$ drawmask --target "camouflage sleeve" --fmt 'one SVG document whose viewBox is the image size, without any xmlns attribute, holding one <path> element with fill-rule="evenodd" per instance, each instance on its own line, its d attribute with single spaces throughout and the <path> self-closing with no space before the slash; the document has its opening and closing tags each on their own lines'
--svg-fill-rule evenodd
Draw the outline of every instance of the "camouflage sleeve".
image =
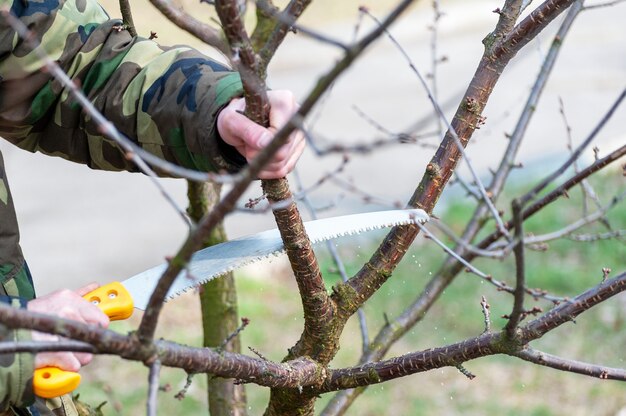
<svg viewBox="0 0 626 416">
<path fill-rule="evenodd" d="M 189 47 L 163 48 L 152 40 L 131 37 L 118 20 L 111 20 L 96 0 L 0 0 L 0 6 L 6 7 L 32 30 L 40 44 L 39 48 L 59 64 L 103 114 L 124 134 L 148 151 L 174 163 L 197 170 L 237 170 L 245 161 L 234 149 L 223 142 L 216 131 L 216 115 L 232 97 L 241 95 L 241 82 L 238 74 Z M 79 107 L 74 97 L 43 69 L 44 63 L 4 20 L 0 19 L 0 135 L 23 149 L 59 156 L 98 169 L 135 171 L 135 167 L 125 157 L 116 144 L 102 136 L 100 127 Z"/>
<path fill-rule="evenodd" d="M 10 406 L 23 407 L 32 404 L 35 399 L 32 388 L 32 379 L 34 371 L 34 355 L 29 353 L 12 353 L 10 354 L 0 354 L 0 411 L 6 411 Z M 30 330 L 12 330 L 0 325 L 0 342 L 16 342 L 31 341 Z M 26 302 L 18 298 L 12 298 L 9 304 L 14 307 L 26 307 Z M 6 297 L 0 300 L 6 300 Z"/>
<path fill-rule="evenodd" d="M 28 300 L 33 298 L 35 294 L 30 274 L 19 247 L 19 233 L 11 193 L 5 176 L 4 161 L 0 152 L 0 301 L 15 307 L 25 307 Z M 34 368 L 33 355 L 28 353 L 19 354 L 0 354 L 0 412 L 6 410 L 9 405 L 22 406 L 28 405 L 34 400 L 31 381 Z M 11 330 L 0 324 L 0 342 L 10 342 L 30 340 L 30 331 L 22 330 Z"/>
</svg>

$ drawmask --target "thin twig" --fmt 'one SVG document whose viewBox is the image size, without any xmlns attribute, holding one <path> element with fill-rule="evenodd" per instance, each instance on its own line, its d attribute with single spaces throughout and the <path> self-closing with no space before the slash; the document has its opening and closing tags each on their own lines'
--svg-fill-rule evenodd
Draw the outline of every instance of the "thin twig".
<svg viewBox="0 0 626 416">
<path fill-rule="evenodd" d="M 196 373 L 188 373 L 186 379 L 185 385 L 183 387 L 174 397 L 178 400 L 183 400 L 186 396 L 187 393 L 193 382 Z"/>
<path fill-rule="evenodd" d="M 498 290 L 513 294 L 517 291 L 503 282 L 493 278 L 494 277 L 481 271 L 460 255 L 436 237 L 422 224 L 416 223 L 417 225 L 424 234 L 425 238 L 431 240 L 441 247 L 448 255 L 456 260 L 461 264 L 469 271 L 491 284 L 495 286 Z M 524 288 L 524 292 L 535 298 L 542 298 L 555 303 L 559 303 L 565 300 L 565 298 L 550 295 L 546 292 L 538 289 Z"/>
<path fill-rule="evenodd" d="M 242 317 L 240 326 L 227 337 L 223 342 L 221 346 L 216 349 L 218 353 L 225 350 L 225 349 L 229 342 L 233 340 L 235 338 L 249 325 L 250 321 L 248 318 Z"/>
<path fill-rule="evenodd" d="M 159 359 L 155 359 L 149 366 L 149 378 L 148 376 L 149 384 L 148 388 L 147 409 L 147 416 L 156 416 L 158 408 L 158 400 L 157 402 L 160 380 L 160 375 L 161 363 Z"/>
<path fill-rule="evenodd" d="M 484 319 L 485 328 L 484 333 L 487 333 L 491 331 L 490 307 L 490 306 L 487 302 L 486 297 L 482 295 L 480 304 L 483 313 Z"/>
<path fill-rule="evenodd" d="M 0 354 L 5 354 L 23 352 L 39 353 L 40 352 L 55 352 L 59 351 L 80 352 L 94 353 L 97 352 L 96 348 L 92 345 L 85 342 L 66 340 L 60 340 L 56 341 L 31 341 L 9 342 L 0 342 Z"/>
<path fill-rule="evenodd" d="M 616 238 L 626 237 L 626 230 L 617 230 L 605 233 L 597 234 L 584 234 L 572 235 L 568 237 L 573 241 L 582 242 L 591 242 Z"/>
<path fill-rule="evenodd" d="M 468 252 L 473 254 L 476 256 L 491 258 L 502 258 L 506 255 L 506 250 L 494 250 L 496 245 L 492 246 L 489 250 L 484 250 L 472 245 L 465 240 L 456 235 L 456 233 L 442 221 L 433 218 L 429 223 L 437 228 L 450 238 L 458 245 L 462 247 Z M 501 245 L 506 246 L 506 242 Z"/>
<path fill-rule="evenodd" d="M 133 20 L 132 12 L 129 0 L 119 0 L 120 7 L 120 11 L 122 15 L 124 27 L 128 30 L 132 37 L 136 37 L 137 35 L 136 27 Z"/>
<path fill-rule="evenodd" d="M 415 73 L 419 80 L 439 118 L 443 121 L 470 171 L 477 187 L 483 200 L 489 208 L 495 220 L 498 227 L 502 234 L 508 237 L 508 232 L 504 226 L 501 216 L 488 195 L 480 178 L 474 168 L 456 131 L 443 112 L 439 104 L 432 94 L 430 88 L 406 51 L 389 31 L 385 30 L 386 34 L 390 40 L 397 48 L 407 61 L 411 70 Z M 367 13 L 379 26 L 380 22 L 374 15 Z"/>
<path fill-rule="evenodd" d="M 623 145 L 603 158 L 596 161 L 576 175 L 567 180 L 562 184 L 532 204 L 528 207 L 524 209 L 523 214 L 525 220 L 538 212 L 546 206 L 553 202 L 563 195 L 569 190 L 594 173 L 604 168 L 622 157 L 626 154 L 626 145 Z M 489 247 L 500 238 L 499 229 L 485 238 L 476 245 L 480 248 L 485 248 Z M 507 228 L 511 228 L 513 224 L 509 221 L 506 225 Z"/>
<path fill-rule="evenodd" d="M 293 16 L 286 11 L 279 12 L 274 8 L 264 2 L 257 2 L 257 7 L 263 11 L 268 16 L 272 17 L 276 21 L 291 28 L 291 30 L 301 33 L 313 39 L 325 44 L 335 46 L 345 51 L 348 51 L 349 46 L 342 42 L 312 29 L 306 27 L 297 23 L 297 18 Z"/>
<path fill-rule="evenodd" d="M 514 354 L 517 357 L 529 362 L 540 365 L 563 371 L 585 375 L 605 380 L 611 379 L 616 380 L 626 381 L 626 371 L 625 369 L 602 366 L 567 359 L 529 348 L 526 348 Z"/>
<path fill-rule="evenodd" d="M 172 5 L 172 2 L 165 0 L 149 0 L 167 19 L 205 43 L 212 46 L 228 57 L 229 50 L 228 46 L 221 36 L 220 31 L 191 16 L 183 10 Z"/>
<path fill-rule="evenodd" d="M 539 244 L 565 237 L 584 226 L 600 220 L 605 217 L 608 211 L 614 207 L 626 198 L 626 192 L 622 192 L 622 193 L 613 197 L 610 203 L 596 211 L 556 231 L 550 233 L 534 236 L 530 236 L 524 237 L 524 245 L 532 245 Z M 499 248 L 503 248 L 503 252 L 507 252 L 512 248 L 512 244 L 503 242 L 501 243 L 496 243 L 490 246 L 490 251 Z M 606 238 L 618 237 L 619 233 L 608 232 Z"/>
<path fill-rule="evenodd" d="M 590 10 L 608 7 L 624 2 L 625 0 L 614 0 L 612 1 L 607 2 L 586 6 L 585 5 L 584 10 Z"/>
<path fill-rule="evenodd" d="M 440 61 L 438 54 L 438 38 L 439 22 L 443 15 L 443 14 L 440 10 L 440 4 L 439 0 L 432 0 L 433 20 L 431 27 L 431 40 L 430 44 L 431 48 L 431 70 L 430 74 L 432 95 L 435 101 L 439 102 L 437 72 Z M 441 120 L 436 111 L 435 112 L 435 116 L 438 134 L 440 137 L 443 133 L 443 128 Z"/>
<path fill-rule="evenodd" d="M 513 221 L 515 228 L 515 239 L 516 243 L 513 249 L 515 257 L 516 277 L 516 282 L 514 294 L 514 301 L 513 308 L 505 328 L 508 337 L 512 339 L 515 335 L 515 331 L 522 318 L 524 310 L 525 284 L 525 257 L 524 253 L 522 207 L 518 199 L 513 199 L 512 204 Z"/>
<path fill-rule="evenodd" d="M 573 162 L 576 161 L 589 144 L 594 140 L 597 135 L 611 118 L 614 113 L 626 96 L 626 89 L 625 87 L 612 105 L 592 131 L 586 139 L 573 151 L 571 156 L 557 169 L 553 173 L 549 175 L 526 194 L 520 198 L 520 204 L 525 205 L 533 199 L 544 189 L 557 178 L 562 175 Z"/>
</svg>

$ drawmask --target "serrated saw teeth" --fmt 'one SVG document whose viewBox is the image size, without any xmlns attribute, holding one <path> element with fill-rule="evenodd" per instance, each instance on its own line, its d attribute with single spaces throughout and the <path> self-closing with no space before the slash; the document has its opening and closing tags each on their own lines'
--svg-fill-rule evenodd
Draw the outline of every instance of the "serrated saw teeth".
<svg viewBox="0 0 626 416">
<path fill-rule="evenodd" d="M 188 265 L 187 270 L 181 273 L 175 280 L 166 297 L 172 299 L 185 292 L 220 276 L 244 266 L 253 264 L 285 252 L 278 230 L 271 230 L 232 240 L 203 249 L 195 253 Z M 407 209 L 364 213 L 304 222 L 305 229 L 312 243 L 316 244 L 344 236 L 349 236 L 373 230 L 417 223 L 425 223 L 429 218 L 428 213 L 418 209 Z M 128 279 L 123 283 L 133 295 L 135 307 L 145 310 L 152 292 L 167 266 L 160 265 Z M 199 279 L 189 279 L 188 276 L 197 276 Z"/>
</svg>

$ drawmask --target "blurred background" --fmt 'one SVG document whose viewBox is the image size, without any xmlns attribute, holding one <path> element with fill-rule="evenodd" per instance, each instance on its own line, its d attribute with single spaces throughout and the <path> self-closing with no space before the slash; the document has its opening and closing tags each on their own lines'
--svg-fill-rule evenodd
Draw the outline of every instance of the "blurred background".
<svg viewBox="0 0 626 416">
<path fill-rule="evenodd" d="M 100 172 L 56 158 L 26 152 L 0 141 L 21 227 L 22 244 L 40 296 L 58 288 L 123 279 L 159 263 L 178 249 L 186 234 L 186 226 L 146 178 L 139 174 Z M 470 368 L 480 377 L 470 382 L 455 370 L 443 369 L 371 388 L 352 410 L 354 415 L 405 414 L 626 414 L 626 388 L 614 382 L 600 382 L 499 358 L 481 360 L 480 369 Z M 551 171 L 568 157 L 566 129 L 560 114 L 561 99 L 575 144 L 584 140 L 626 85 L 626 3 L 582 12 L 562 45 L 562 51 L 516 161 L 524 165 L 512 178 L 519 190 L 541 174 Z M 423 133 L 436 131 L 437 121 L 423 89 L 399 50 L 383 37 L 341 77 L 307 122 L 318 147 L 372 142 L 389 135 L 381 131 Z M 407 202 L 435 150 L 418 144 L 402 144 L 350 155 L 350 161 L 336 180 L 327 181 L 308 195 L 322 216 L 376 210 Z M 452 116 L 483 52 L 482 39 L 494 28 L 501 1 L 483 0 L 465 1 L 441 0 L 436 57 L 442 61 L 436 69 L 438 99 L 447 115 Z M 283 258 L 238 272 L 242 310 L 259 328 L 244 331 L 244 342 L 279 360 L 299 335 L 301 311 Z M 496 168 L 511 132 L 562 16 L 521 52 L 506 69 L 485 110 L 486 125 L 475 133 L 467 154 L 481 176 L 487 179 L 491 168 Z M 300 34 L 289 36 L 270 66 L 268 84 L 272 89 L 290 89 L 303 99 L 342 54 L 340 50 Z M 399 353 L 455 341 L 482 332 L 478 293 L 467 305 L 476 315 L 464 320 L 464 295 L 478 286 L 474 279 L 451 292 L 452 311 L 434 309 L 433 316 L 446 322 L 422 327 L 414 340 L 402 343 L 392 352 Z M 135 377 L 142 365 L 120 369 L 119 361 L 102 358 L 86 370 L 85 396 L 92 401 L 110 400 L 109 414 L 134 414 L 142 408 L 146 392 L 131 385 L 119 390 L 117 380 Z M 347 43 L 353 39 L 361 5 L 382 19 L 395 1 L 315 0 L 299 23 Z M 430 1 L 421 1 L 390 29 L 423 75 L 432 74 L 433 11 Z M 589 329 L 606 324 L 606 351 L 586 338 L 566 351 L 592 353 L 577 358 L 619 360 L 612 365 L 624 365 L 624 306 L 623 299 L 589 322 Z M 146 37 L 154 30 L 161 44 L 190 44 L 215 57 L 215 52 L 166 21 L 147 1 L 131 1 L 139 34 Z M 195 297 L 169 304 L 161 325 L 171 338 L 172 332 L 191 344 L 201 338 Z M 309 148 L 298 167 L 300 181 L 306 189 L 341 165 L 342 154 L 319 157 Z M 246 213 L 241 210 L 226 218 L 228 236 L 236 237 L 275 227 L 270 213 Z M 622 105 L 594 142 L 601 157 L 626 142 L 626 106 Z M 403 304 L 407 304 L 439 264 L 436 257 L 423 259 L 423 242 L 415 243 L 412 264 L 397 280 L 418 279 Z M 459 186 L 447 189 L 435 213 L 461 219 L 472 209 Z M 338 241 L 349 264 L 356 266 L 369 256 L 379 234 Z M 203 382 L 197 380 L 182 405 L 165 393 L 163 409 L 185 409 L 185 414 L 203 414 Z M 382 323 L 382 312 L 393 314 L 402 285 L 380 294 L 371 307 L 373 334 Z M 626 249 L 622 241 L 588 251 L 590 259 L 612 261 L 615 273 L 624 269 Z M 346 346 L 338 358 L 338 365 L 350 365 L 359 353 L 360 339 L 355 327 L 346 332 Z M 163 184 L 183 208 L 186 204 L 186 186 L 183 180 L 162 179 Z M 188 0 L 175 2 L 205 21 L 212 19 L 211 6 Z M 614 168 L 604 182 L 608 196 L 624 188 L 624 180 Z M 266 391 L 250 388 L 252 414 L 262 414 Z M 556 289 L 572 295 L 591 285 L 593 280 L 557 284 Z M 167 375 L 175 391 L 184 380 L 184 375 L 173 370 Z M 110 16 L 119 16 L 115 0 L 102 1 Z M 558 220 L 564 208 L 557 208 L 540 226 Z M 358 27 L 361 36 L 374 26 L 366 17 Z M 244 200 L 261 196 L 260 186 L 252 186 Z M 538 264 L 566 267 L 545 256 Z M 626 217 L 623 207 L 614 215 L 618 223 Z M 464 164 L 459 171 L 466 180 L 472 181 Z M 119 330 L 132 329 L 133 321 L 119 324 Z M 508 308 L 509 298 L 491 293 Z M 582 160 L 591 161 L 594 153 L 589 149 Z M 279 328 L 266 328 L 268 322 L 280 323 Z M 550 284 L 548 273 L 540 284 Z M 437 137 L 424 143 L 436 144 Z"/>
</svg>

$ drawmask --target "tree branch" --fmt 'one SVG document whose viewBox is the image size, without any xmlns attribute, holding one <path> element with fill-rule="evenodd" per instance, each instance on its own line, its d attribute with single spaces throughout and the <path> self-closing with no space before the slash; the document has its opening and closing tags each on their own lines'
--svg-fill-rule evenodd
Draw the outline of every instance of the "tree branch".
<svg viewBox="0 0 626 416">
<path fill-rule="evenodd" d="M 522 211 L 522 205 L 518 199 L 514 199 L 512 203 L 513 221 L 515 228 L 515 244 L 514 249 L 516 272 L 516 285 L 514 293 L 514 303 L 512 311 L 508 317 L 508 321 L 505 327 L 505 332 L 509 338 L 514 338 L 516 329 L 524 315 L 524 300 L 526 292 L 525 283 L 525 267 L 524 244 L 523 221 L 521 213 Z"/>
<path fill-rule="evenodd" d="M 593 307 L 626 290 L 626 271 L 619 276 L 588 290 L 571 301 L 557 306 L 545 315 L 520 328 L 520 336 L 516 341 L 508 338 L 505 331 L 497 333 L 488 333 L 450 345 L 407 354 L 387 360 L 369 363 L 356 367 L 331 370 L 328 377 L 316 393 L 348 389 L 371 385 L 417 373 L 448 366 L 456 367 L 460 364 L 476 358 L 497 354 L 517 356 L 522 352 L 526 343 L 539 338 L 561 325 L 571 321 L 577 316 Z M 621 371 L 610 375 L 624 375 L 626 371 Z"/>
<path fill-rule="evenodd" d="M 302 219 L 294 202 L 286 178 L 275 180 L 262 180 L 262 187 L 270 204 L 291 201 L 287 206 L 272 210 L 297 282 L 304 311 L 305 327 L 301 338 L 296 347 L 291 349 L 290 358 L 307 355 L 317 358 L 318 354 L 327 352 L 316 347 L 324 340 L 334 312 L 334 306 L 330 300 L 310 241 L 305 231 Z M 216 9 L 224 28 L 225 33 L 234 55 L 238 53 L 241 63 L 239 70 L 243 69 L 244 90 L 246 99 L 246 115 L 256 123 L 267 126 L 269 122 L 269 104 L 266 93 L 264 82 L 260 76 L 261 60 L 256 56 L 242 22 L 235 2 L 226 0 L 217 0 Z M 334 355 L 334 349 L 330 352 Z"/>
<path fill-rule="evenodd" d="M 579 1 L 569 10 L 560 27 L 542 64 L 532 89 L 512 134 L 501 162 L 488 188 L 488 192 L 494 202 L 497 200 L 514 165 L 514 160 L 548 79 L 551 73 L 564 41 L 570 29 L 582 6 L 583 2 Z M 463 268 L 463 264 L 449 257 L 432 279 L 419 297 L 391 324 L 384 326 L 377 335 L 371 345 L 375 346 L 358 360 L 362 363 L 381 359 L 388 351 L 390 347 L 418 322 L 422 319 L 439 296 Z M 352 389 L 338 393 L 329 403 L 323 413 L 325 415 L 336 415 L 343 414 L 353 401 L 362 393 L 365 389 Z M 486 204 L 479 204 L 467 225 L 461 239 L 469 244 L 476 236 L 485 224 L 484 218 L 488 211 Z M 473 252 L 469 252 L 462 247 L 458 247 L 454 250 L 470 261 L 477 255 Z"/>
<path fill-rule="evenodd" d="M 159 377 L 161 366 L 161 362 L 157 359 L 149 365 L 148 388 L 147 411 L 147 416 L 156 416 L 157 414 L 158 404 L 157 400 L 159 388 Z"/>
<path fill-rule="evenodd" d="M 181 9 L 174 7 L 168 0 L 150 0 L 154 7 L 158 9 L 165 17 L 179 27 L 207 44 L 212 46 L 227 56 L 229 55 L 229 49 L 227 44 L 221 36 L 218 30 L 196 19 Z"/>
<path fill-rule="evenodd" d="M 586 147 L 594 140 L 597 135 L 611 118 L 614 113 L 626 96 L 626 88 L 624 88 L 619 96 L 592 131 L 589 135 L 577 148 L 566 161 L 560 167 L 547 177 L 521 198 L 521 204 L 525 205 L 534 198 L 553 181 L 565 172 L 580 156 Z"/>
<path fill-rule="evenodd" d="M 543 352 L 535 350 L 531 348 L 526 348 L 513 355 L 519 358 L 532 363 L 563 371 L 585 375 L 606 380 L 608 379 L 626 381 L 626 370 L 622 369 L 596 365 L 573 360 L 566 359 Z"/>
</svg>

